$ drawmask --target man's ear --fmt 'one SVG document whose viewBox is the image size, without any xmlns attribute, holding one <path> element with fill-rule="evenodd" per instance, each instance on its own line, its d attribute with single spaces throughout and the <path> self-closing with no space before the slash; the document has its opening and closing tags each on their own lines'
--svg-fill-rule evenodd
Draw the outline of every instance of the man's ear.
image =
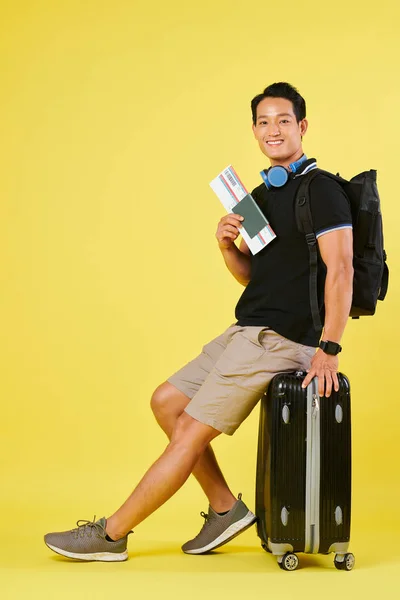
<svg viewBox="0 0 400 600">
<path fill-rule="evenodd" d="M 306 132 L 308 128 L 308 122 L 306 118 L 304 118 L 299 124 L 300 128 L 300 132 L 301 136 L 305 135 Z"/>
<path fill-rule="evenodd" d="M 254 136 L 255 138 L 256 136 L 256 128 L 253 122 L 252 124 L 252 128 Z"/>
</svg>

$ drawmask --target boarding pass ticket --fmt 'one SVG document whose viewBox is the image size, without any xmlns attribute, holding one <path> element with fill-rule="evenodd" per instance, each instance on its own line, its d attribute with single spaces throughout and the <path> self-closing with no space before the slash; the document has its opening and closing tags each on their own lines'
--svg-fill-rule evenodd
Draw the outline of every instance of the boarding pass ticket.
<svg viewBox="0 0 400 600">
<path fill-rule="evenodd" d="M 238 212 L 240 215 L 240 209 L 233 210 L 244 198 L 248 197 L 254 202 L 248 192 L 242 183 L 233 167 L 229 165 L 209 184 L 218 197 L 225 208 L 229 212 Z M 273 240 L 276 236 L 267 220 L 256 204 L 254 203 L 254 210 L 259 212 L 260 224 L 256 234 L 252 236 L 245 230 L 246 222 L 246 217 L 240 232 L 243 238 L 253 255 L 259 252 Z"/>
</svg>

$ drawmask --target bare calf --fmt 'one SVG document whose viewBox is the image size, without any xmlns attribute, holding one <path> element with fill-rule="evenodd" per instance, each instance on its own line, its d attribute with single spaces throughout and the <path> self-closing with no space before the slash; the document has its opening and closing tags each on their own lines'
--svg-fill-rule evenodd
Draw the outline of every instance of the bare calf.
<svg viewBox="0 0 400 600">
<path fill-rule="evenodd" d="M 192 472 L 195 477 L 201 486 L 208 499 L 210 504 L 216 512 L 223 512 L 228 510 L 232 507 L 236 500 L 235 496 L 232 494 L 217 462 L 215 455 L 209 443 L 197 462 L 195 467 Z M 156 388 L 151 399 L 151 407 L 157 421 L 170 440 L 172 433 L 179 418 L 190 401 L 189 398 L 169 382 L 165 382 Z"/>
</svg>

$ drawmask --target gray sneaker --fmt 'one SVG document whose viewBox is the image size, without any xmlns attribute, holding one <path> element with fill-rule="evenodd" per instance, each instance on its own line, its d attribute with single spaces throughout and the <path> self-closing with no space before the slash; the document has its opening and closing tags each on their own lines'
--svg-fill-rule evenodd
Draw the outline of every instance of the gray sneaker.
<svg viewBox="0 0 400 600">
<path fill-rule="evenodd" d="M 189 541 L 182 546 L 183 552 L 190 554 L 201 554 L 206 553 L 225 544 L 250 527 L 256 521 L 256 517 L 246 506 L 241 499 L 242 495 L 239 494 L 238 499 L 230 511 L 226 514 L 222 516 L 216 513 L 210 505 L 208 514 L 200 513 L 205 520 L 204 524 L 200 532 L 194 539 Z"/>
<path fill-rule="evenodd" d="M 130 532 L 124 537 L 117 541 L 110 541 L 106 539 L 106 520 L 104 517 L 95 522 L 95 516 L 93 521 L 81 520 L 77 522 L 77 528 L 63 532 L 48 533 L 43 537 L 46 544 L 50 549 L 59 554 L 70 558 L 88 561 L 122 561 L 127 560 L 128 556 L 127 547 L 127 538 Z"/>
</svg>

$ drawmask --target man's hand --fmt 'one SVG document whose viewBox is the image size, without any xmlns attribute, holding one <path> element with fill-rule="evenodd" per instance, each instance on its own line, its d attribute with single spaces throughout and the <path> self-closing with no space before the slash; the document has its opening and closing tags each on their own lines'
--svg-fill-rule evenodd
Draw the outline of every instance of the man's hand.
<svg viewBox="0 0 400 600">
<path fill-rule="evenodd" d="M 316 375 L 318 378 L 318 392 L 319 396 L 329 397 L 331 394 L 333 384 L 335 392 L 339 390 L 339 383 L 337 375 L 338 369 L 338 355 L 334 356 L 326 354 L 319 348 L 311 361 L 311 369 L 308 370 L 308 374 L 304 380 L 302 386 L 304 389 Z"/>
<path fill-rule="evenodd" d="M 243 219 L 243 217 L 234 213 L 231 213 L 221 218 L 218 224 L 216 235 L 220 249 L 226 249 L 231 247 L 234 242 L 240 234 L 241 222 Z"/>
</svg>

